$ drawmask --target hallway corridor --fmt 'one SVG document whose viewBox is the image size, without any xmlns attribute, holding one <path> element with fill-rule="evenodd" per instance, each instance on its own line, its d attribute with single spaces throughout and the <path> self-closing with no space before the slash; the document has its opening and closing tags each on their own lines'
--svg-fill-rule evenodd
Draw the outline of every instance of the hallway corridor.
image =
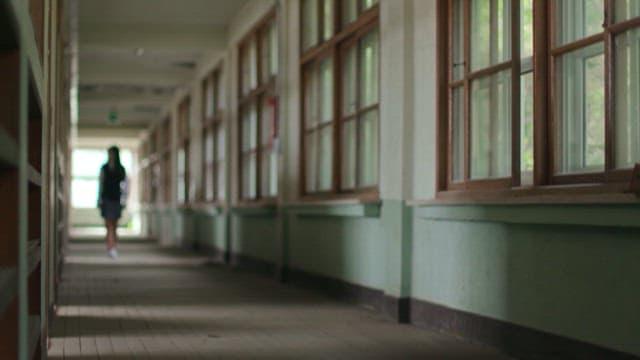
<svg viewBox="0 0 640 360">
<path fill-rule="evenodd" d="M 49 359 L 193 359 L 303 359 L 499 359 L 504 358 L 488 348 L 472 345 L 455 338 L 405 325 L 398 325 L 364 309 L 330 299 L 314 292 L 280 284 L 270 279 L 216 265 L 207 264 L 207 259 L 184 251 L 160 249 L 149 243 L 121 244 L 121 258 L 112 261 L 104 253 L 102 243 L 70 243 L 63 274 L 58 311 L 52 331 Z"/>
</svg>

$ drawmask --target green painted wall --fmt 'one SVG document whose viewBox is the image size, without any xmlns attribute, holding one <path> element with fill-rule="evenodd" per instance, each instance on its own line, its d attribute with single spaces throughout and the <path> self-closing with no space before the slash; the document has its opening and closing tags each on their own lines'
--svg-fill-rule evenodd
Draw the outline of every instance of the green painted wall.
<svg viewBox="0 0 640 360">
<path fill-rule="evenodd" d="M 637 285 L 640 277 L 640 231 L 636 228 L 575 225 L 526 224 L 467 219 L 448 220 L 438 216 L 429 217 L 443 208 L 438 208 L 421 215 L 418 210 L 414 220 L 412 283 L 413 297 L 462 310 L 640 355 L 640 289 Z M 473 209 L 481 214 L 493 211 L 491 207 L 478 206 Z M 518 209 L 513 209 L 513 217 L 518 218 Z M 557 211 L 557 207 L 547 207 L 547 211 Z M 540 216 L 546 216 L 544 208 L 540 208 Z"/>
<path fill-rule="evenodd" d="M 276 218 L 272 215 L 256 215 L 250 216 L 232 215 L 231 222 L 231 253 L 238 255 L 243 255 L 276 264 L 278 257 L 278 245 L 276 234 Z"/>
<path fill-rule="evenodd" d="M 310 216 L 301 216 L 291 215 L 288 230 L 288 244 L 289 266 L 293 268 L 342 280 L 355 284 L 376 289 L 383 289 L 385 282 L 385 248 L 384 231 L 381 220 L 377 218 L 340 217 Z"/>
<path fill-rule="evenodd" d="M 194 212 L 194 242 L 200 247 L 210 250 L 215 249 L 223 252 L 226 246 L 225 229 L 225 217 L 222 215 L 214 215 L 201 212 Z"/>
</svg>

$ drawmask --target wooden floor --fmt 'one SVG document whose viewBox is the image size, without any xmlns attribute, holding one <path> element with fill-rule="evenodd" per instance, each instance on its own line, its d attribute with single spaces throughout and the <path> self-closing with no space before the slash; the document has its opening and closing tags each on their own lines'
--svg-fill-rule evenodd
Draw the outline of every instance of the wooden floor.
<svg viewBox="0 0 640 360">
<path fill-rule="evenodd" d="M 69 249 L 60 290 L 60 303 L 52 331 L 49 359 L 151 359 L 172 360 L 195 359 L 507 359 L 491 349 L 471 344 L 456 338 L 407 325 L 396 324 L 357 306 L 335 301 L 315 292 L 284 285 L 267 278 L 217 265 L 207 265 L 207 259 L 182 251 L 160 249 L 149 243 L 121 244 L 119 260 L 113 260 L 107 257 L 102 245 L 95 243 L 74 243 Z"/>
</svg>

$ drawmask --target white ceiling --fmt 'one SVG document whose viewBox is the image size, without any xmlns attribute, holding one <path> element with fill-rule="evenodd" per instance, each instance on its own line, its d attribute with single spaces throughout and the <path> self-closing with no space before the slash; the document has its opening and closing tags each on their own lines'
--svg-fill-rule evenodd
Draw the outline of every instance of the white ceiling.
<svg viewBox="0 0 640 360">
<path fill-rule="evenodd" d="M 164 107 L 179 87 L 192 80 L 197 64 L 205 58 L 225 50 L 228 40 L 228 24 L 236 15 L 248 0 L 78 0 L 79 118 L 78 124 L 80 128 L 109 126 L 108 119 L 110 112 L 115 110 L 119 118 L 115 126 L 126 128 L 142 128 L 161 118 Z"/>
</svg>

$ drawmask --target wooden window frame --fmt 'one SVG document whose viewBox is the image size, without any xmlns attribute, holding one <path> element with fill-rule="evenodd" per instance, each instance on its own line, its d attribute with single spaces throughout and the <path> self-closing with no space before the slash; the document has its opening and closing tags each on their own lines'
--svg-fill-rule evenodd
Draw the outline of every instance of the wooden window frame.
<svg viewBox="0 0 640 360">
<path fill-rule="evenodd" d="M 606 201 L 606 194 L 620 193 L 626 188 L 631 177 L 632 169 L 615 169 L 614 132 L 614 44 L 615 36 L 631 29 L 640 27 L 640 16 L 616 23 L 613 19 L 613 0 L 603 0 L 604 21 L 603 31 L 567 44 L 555 46 L 556 25 L 554 2 L 547 0 L 533 0 L 533 93 L 534 155 L 533 186 L 522 186 L 520 182 L 520 141 L 519 134 L 520 116 L 519 112 L 520 96 L 519 92 L 520 66 L 520 13 L 513 10 L 511 28 L 518 52 L 512 47 L 511 62 L 519 65 L 512 67 L 512 177 L 501 181 L 491 180 L 481 180 L 462 183 L 452 183 L 453 156 L 453 131 L 452 126 L 453 98 L 450 90 L 461 81 L 467 82 L 470 51 L 470 37 L 464 35 L 465 76 L 454 84 L 453 79 L 453 0 L 437 1 L 437 62 L 436 66 L 437 80 L 437 156 L 438 160 L 437 175 L 437 197 L 467 199 L 475 198 L 474 192 L 491 199 L 491 194 L 500 199 L 511 197 L 557 195 L 559 189 L 570 192 L 574 196 L 600 194 L 599 200 Z M 605 80 L 605 104 L 604 113 L 605 141 L 605 171 L 594 173 L 556 174 L 555 170 L 557 151 L 556 141 L 558 121 L 555 117 L 556 93 L 555 61 L 560 55 L 600 42 L 604 44 Z M 470 1 L 465 0 L 464 26 L 466 35 L 470 30 Z M 470 153 L 467 138 L 465 142 L 465 179 L 468 179 Z M 467 132 L 470 118 L 467 104 L 464 111 L 465 128 Z M 466 105 L 469 100 L 469 84 L 465 84 L 464 96 Z M 495 69 L 481 69 L 479 76 Z M 514 1 L 511 6 L 520 6 L 520 1 Z M 516 113 L 513 105 L 519 109 Z M 496 68 L 506 64 L 498 64 Z"/>
<path fill-rule="evenodd" d="M 162 140 L 160 144 L 164 145 L 161 150 L 161 175 L 162 179 L 161 186 L 163 190 L 162 195 L 162 202 L 166 205 L 171 204 L 171 188 L 172 184 L 171 167 L 171 123 L 170 118 L 166 117 L 161 126 L 161 136 Z"/>
<path fill-rule="evenodd" d="M 178 150 L 184 151 L 185 160 L 184 161 L 184 173 L 177 172 L 177 181 L 184 181 L 184 197 L 183 201 L 180 201 L 180 197 L 177 198 L 180 205 L 187 205 L 191 202 L 190 193 L 190 127 L 191 98 L 187 95 L 180 103 L 178 109 L 178 117 L 177 121 L 178 129 Z"/>
<path fill-rule="evenodd" d="M 340 80 L 343 63 L 343 49 L 350 45 L 354 45 L 359 50 L 359 40 L 377 28 L 379 32 L 380 6 L 378 2 L 364 11 L 362 7 L 363 0 L 357 0 L 358 13 L 355 20 L 342 26 L 342 8 L 339 1 L 332 0 L 334 5 L 333 13 L 334 35 L 327 40 L 321 41 L 324 21 L 321 9 L 319 9 L 320 18 L 318 23 L 319 43 L 305 51 L 301 55 L 300 65 L 301 71 L 301 102 L 300 137 L 299 196 L 302 201 L 319 201 L 335 199 L 354 199 L 362 201 L 377 201 L 379 197 L 379 176 L 378 185 L 358 188 L 356 183 L 356 187 L 352 189 L 343 189 L 341 185 L 342 179 L 342 124 L 343 120 L 342 107 L 342 84 Z M 307 145 L 305 140 L 309 129 L 306 128 L 306 87 L 309 69 L 315 67 L 327 58 L 331 58 L 333 62 L 333 106 L 332 110 L 333 118 L 330 124 L 322 124 L 322 126 L 333 126 L 332 153 L 332 184 L 330 191 L 323 191 L 307 192 L 307 177 L 306 173 L 307 159 Z M 365 113 L 375 108 L 379 109 L 380 99 L 377 104 L 363 109 L 357 108 L 355 114 L 351 116 L 358 118 L 361 113 Z M 356 50 L 356 77 L 360 76 L 359 58 L 360 54 Z M 360 84 L 356 82 L 356 98 L 359 99 Z M 303 16 L 301 8 L 300 15 L 300 28 L 303 29 Z M 378 146 L 377 162 L 381 161 Z M 356 175 L 358 166 L 358 155 L 356 155 Z M 301 49 L 304 49 L 301 35 Z M 322 1 L 318 1 L 321 8 Z M 356 143 L 358 137 L 356 133 Z"/>
<path fill-rule="evenodd" d="M 219 207 L 223 204 L 224 200 L 220 197 L 218 172 L 223 169 L 226 156 L 224 153 L 221 159 L 218 153 L 218 140 L 217 135 L 221 128 L 225 128 L 224 117 L 224 113 L 220 105 L 220 96 L 219 91 L 222 78 L 222 65 L 217 65 L 202 81 L 202 145 L 202 166 L 201 179 L 203 184 L 202 189 L 201 200 Z M 213 114 L 207 115 L 207 87 L 210 81 L 212 85 L 214 94 Z M 206 146 L 206 140 L 209 133 L 213 135 L 213 157 L 211 162 L 207 161 Z M 213 196 L 210 200 L 206 194 L 207 180 L 207 174 L 211 176 Z"/>
<path fill-rule="evenodd" d="M 237 201 L 242 204 L 272 204 L 276 202 L 278 196 L 263 196 L 262 191 L 262 165 L 263 153 L 273 151 L 276 134 L 271 137 L 271 141 L 267 144 L 262 144 L 262 132 L 263 128 L 262 109 L 265 100 L 272 99 L 277 99 L 276 82 L 277 75 L 268 77 L 265 81 L 262 74 L 263 68 L 262 47 L 263 35 L 273 23 L 277 24 L 276 11 L 274 7 L 243 37 L 238 46 L 238 111 L 237 132 L 238 165 L 238 186 Z M 255 63 L 257 82 L 256 87 L 243 94 L 243 56 L 253 41 L 255 41 L 256 51 Z M 243 150 L 243 115 L 254 103 L 256 108 L 256 147 L 251 149 Z M 247 197 L 243 192 L 243 182 L 244 178 L 243 167 L 244 158 L 255 154 L 256 160 L 255 198 Z M 278 121 L 276 117 L 273 125 L 277 127 Z"/>
</svg>

